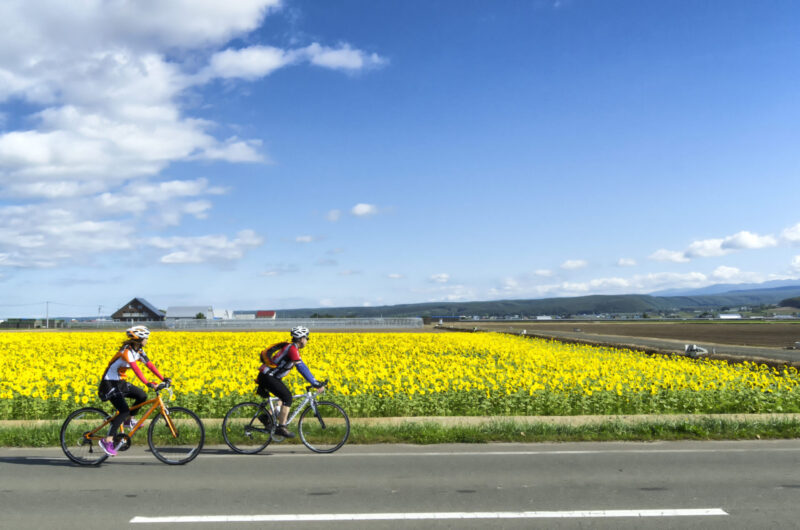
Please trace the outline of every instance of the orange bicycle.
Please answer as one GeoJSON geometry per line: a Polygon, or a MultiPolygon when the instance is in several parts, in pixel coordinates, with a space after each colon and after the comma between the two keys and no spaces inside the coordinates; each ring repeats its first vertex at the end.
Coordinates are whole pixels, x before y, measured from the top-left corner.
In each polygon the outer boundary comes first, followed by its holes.
{"type": "MultiPolygon", "coordinates": [[[[203,445],[205,434],[204,427],[199,417],[189,409],[178,407],[167,407],[161,396],[161,391],[165,389],[169,391],[171,400],[173,393],[168,382],[163,382],[154,389],[155,397],[131,408],[132,411],[150,405],[149,409],[126,434],[121,426],[120,432],[114,435],[114,443],[117,451],[125,451],[130,448],[132,436],[137,432],[151,414],[158,409],[158,413],[150,423],[147,434],[148,444],[154,456],[164,463],[176,465],[188,463],[198,455],[203,445]]],[[[60,434],[61,447],[68,458],[81,465],[98,465],[109,457],[98,444],[106,436],[109,425],[117,415],[111,415],[99,408],[87,407],[72,412],[63,423],[60,434]]]]}

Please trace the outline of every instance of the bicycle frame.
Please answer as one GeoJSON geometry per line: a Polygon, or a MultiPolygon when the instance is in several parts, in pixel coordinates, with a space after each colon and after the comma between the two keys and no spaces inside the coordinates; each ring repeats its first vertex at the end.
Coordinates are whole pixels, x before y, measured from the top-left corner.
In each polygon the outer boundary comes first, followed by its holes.
{"type": "MultiPolygon", "coordinates": [[[[300,413],[310,404],[315,414],[317,413],[316,404],[318,395],[325,392],[325,390],[314,392],[309,386],[308,389],[305,393],[292,396],[293,400],[303,398],[303,401],[299,405],[293,406],[287,419],[287,425],[291,423],[296,416],[300,413]]],[[[269,405],[269,409],[273,416],[277,420],[279,409],[277,404],[281,400],[276,397],[271,397],[263,402],[262,403],[263,407],[268,401],[269,405]]]]}
{"type": "MultiPolygon", "coordinates": [[[[129,432],[127,436],[132,437],[138,431],[148,417],[158,408],[164,416],[167,424],[173,436],[177,437],[177,432],[173,423],[169,415],[169,411],[162,398],[159,391],[156,396],[140,404],[130,408],[131,413],[135,410],[140,409],[148,405],[152,405],[129,432]]],[[[96,434],[108,425],[119,415],[119,411],[104,421],[101,425],[85,434],[86,438],[98,440],[106,437],[105,436],[96,434]]],[[[168,388],[170,396],[172,396],[172,390],[168,388]]]]}

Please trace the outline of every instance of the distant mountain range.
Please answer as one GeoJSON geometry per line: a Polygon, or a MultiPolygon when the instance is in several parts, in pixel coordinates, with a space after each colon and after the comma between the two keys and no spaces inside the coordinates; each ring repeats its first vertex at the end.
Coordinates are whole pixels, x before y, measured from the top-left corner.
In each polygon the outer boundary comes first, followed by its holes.
{"type": "Polygon", "coordinates": [[[686,296],[709,295],[751,290],[761,290],[775,288],[800,286],[800,280],[774,280],[761,283],[737,284],[716,284],[696,289],[669,289],[648,293],[652,296],[686,296]]]}
{"type": "Polygon", "coordinates": [[[796,280],[791,284],[775,286],[773,281],[762,284],[711,286],[702,289],[682,291],[680,295],[662,296],[633,294],[629,295],[599,295],[538,299],[461,302],[440,302],[363,307],[312,308],[302,309],[278,310],[279,318],[320,316],[333,317],[435,317],[463,315],[493,316],[502,317],[515,315],[536,316],[549,315],[553,316],[589,314],[616,314],[670,311],[719,310],[725,308],[734,311],[743,306],[754,306],[776,304],[785,299],[800,296],[800,281],[796,280]]]}

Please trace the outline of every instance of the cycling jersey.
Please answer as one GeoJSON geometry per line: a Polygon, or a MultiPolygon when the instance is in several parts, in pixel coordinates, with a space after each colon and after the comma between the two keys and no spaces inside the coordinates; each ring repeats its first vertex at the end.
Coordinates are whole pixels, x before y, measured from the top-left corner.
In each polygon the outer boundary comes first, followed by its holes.
{"type": "Polygon", "coordinates": [[[272,357],[272,361],[275,366],[273,367],[267,364],[262,364],[259,370],[260,373],[280,379],[286,376],[293,367],[296,367],[303,377],[313,386],[318,387],[319,384],[301,358],[297,347],[294,343],[290,343],[272,357]]]}
{"type": "Polygon", "coordinates": [[[147,357],[143,349],[137,350],[129,344],[125,344],[114,356],[109,363],[102,377],[102,380],[115,381],[123,381],[126,377],[126,373],[129,368],[133,370],[137,377],[146,385],[147,381],[136,362],[142,360],[149,369],[162,380],[164,379],[153,364],[147,357]]]}

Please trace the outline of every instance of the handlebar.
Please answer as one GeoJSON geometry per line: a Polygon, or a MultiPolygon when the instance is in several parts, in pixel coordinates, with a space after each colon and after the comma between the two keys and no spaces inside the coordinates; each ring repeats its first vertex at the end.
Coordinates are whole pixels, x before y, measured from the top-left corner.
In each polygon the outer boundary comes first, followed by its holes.
{"type": "Polygon", "coordinates": [[[155,393],[159,393],[161,391],[165,389],[168,390],[170,396],[170,400],[172,400],[174,394],[171,388],[171,385],[172,381],[168,379],[162,382],[156,386],[153,390],[155,393]]]}
{"type": "MultiPolygon", "coordinates": [[[[329,382],[329,379],[323,380],[325,381],[320,382],[320,387],[317,388],[323,388],[327,386],[329,382]]],[[[306,392],[310,392],[317,387],[315,387],[311,385],[307,385],[309,386],[306,386],[306,392]]]]}

